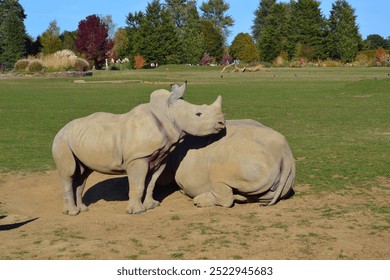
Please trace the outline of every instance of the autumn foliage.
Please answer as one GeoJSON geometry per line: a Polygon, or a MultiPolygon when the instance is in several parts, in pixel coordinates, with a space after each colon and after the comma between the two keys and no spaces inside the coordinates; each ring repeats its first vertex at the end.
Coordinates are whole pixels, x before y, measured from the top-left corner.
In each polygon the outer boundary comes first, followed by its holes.
{"type": "Polygon", "coordinates": [[[141,69],[146,65],[146,61],[144,57],[138,54],[134,58],[134,68],[137,69],[141,69]]]}
{"type": "Polygon", "coordinates": [[[76,47],[78,51],[82,53],[85,59],[93,61],[96,68],[99,69],[101,68],[104,62],[107,57],[107,52],[112,49],[113,45],[112,41],[108,39],[108,28],[106,24],[101,20],[99,16],[95,15],[90,15],[86,19],[79,22],[77,33],[77,38],[75,42],[76,47]]]}

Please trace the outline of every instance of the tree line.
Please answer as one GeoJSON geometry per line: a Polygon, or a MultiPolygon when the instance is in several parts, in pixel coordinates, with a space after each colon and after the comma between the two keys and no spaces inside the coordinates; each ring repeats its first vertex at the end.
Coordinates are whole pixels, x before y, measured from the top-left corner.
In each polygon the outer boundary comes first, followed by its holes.
{"type": "Polygon", "coordinates": [[[135,57],[142,58],[145,62],[163,64],[191,64],[226,63],[236,59],[248,63],[256,61],[271,62],[278,58],[290,61],[304,59],[310,61],[330,59],[345,62],[352,62],[361,50],[384,48],[390,48],[390,40],[375,34],[369,35],[366,40],[362,40],[356,20],[355,9],[345,0],[334,0],[328,19],[320,11],[320,0],[293,0],[288,3],[281,3],[275,0],[260,0],[253,19],[252,34],[238,33],[229,47],[226,40],[230,34],[230,29],[234,24],[234,20],[228,13],[230,6],[223,0],[210,0],[203,2],[198,9],[196,0],[151,0],[143,11],[128,14],[126,18],[126,26],[116,29],[111,16],[91,15],[79,22],[78,29],[74,31],[65,31],[61,33],[56,21],[50,22],[49,26],[38,38],[34,39],[26,33],[24,22],[27,15],[18,0],[0,0],[0,63],[10,68],[19,59],[27,55],[50,54],[62,49],[68,49],[80,54],[99,68],[103,66],[106,58],[114,60],[128,58],[131,65],[136,65],[135,57]]]}

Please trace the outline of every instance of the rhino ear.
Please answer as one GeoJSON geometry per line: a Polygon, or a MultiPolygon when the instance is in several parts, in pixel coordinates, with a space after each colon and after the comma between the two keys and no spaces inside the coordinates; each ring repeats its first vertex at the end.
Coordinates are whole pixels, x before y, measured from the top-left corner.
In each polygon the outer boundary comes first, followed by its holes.
{"type": "Polygon", "coordinates": [[[170,105],[176,102],[177,100],[182,99],[186,87],[187,81],[182,85],[180,86],[176,84],[172,85],[172,92],[169,98],[168,103],[170,105]]]}
{"type": "Polygon", "coordinates": [[[179,86],[176,82],[175,84],[171,84],[171,90],[172,92],[176,90],[176,89],[180,87],[179,86]]]}
{"type": "Polygon", "coordinates": [[[222,97],[223,96],[219,95],[212,105],[213,106],[220,108],[222,107],[222,97]]]}

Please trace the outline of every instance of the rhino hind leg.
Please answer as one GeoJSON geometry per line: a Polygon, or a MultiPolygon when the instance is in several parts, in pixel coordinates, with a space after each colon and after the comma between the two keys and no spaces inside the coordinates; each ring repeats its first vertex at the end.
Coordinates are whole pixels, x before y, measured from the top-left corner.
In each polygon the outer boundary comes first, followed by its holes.
{"type": "Polygon", "coordinates": [[[88,177],[92,172],[91,170],[84,168],[84,171],[80,175],[78,180],[73,182],[75,183],[74,185],[76,196],[76,205],[78,209],[80,212],[84,212],[88,211],[88,207],[82,202],[82,196],[86,183],[86,181],[88,177]]]}
{"type": "Polygon", "coordinates": [[[201,207],[205,207],[214,206],[216,205],[215,198],[211,192],[204,192],[206,193],[201,193],[201,194],[193,198],[193,201],[196,206],[201,207]]]}
{"type": "Polygon", "coordinates": [[[146,210],[152,209],[158,207],[160,204],[161,203],[153,198],[153,193],[156,183],[157,179],[158,179],[165,168],[165,164],[161,166],[160,167],[160,168],[151,175],[150,178],[146,191],[145,199],[144,200],[143,204],[146,210]]]}
{"type": "Polygon", "coordinates": [[[233,191],[231,187],[223,183],[212,183],[211,188],[211,192],[206,192],[201,194],[197,196],[193,199],[195,205],[199,207],[204,207],[218,205],[220,206],[229,208],[229,207],[233,206],[235,198],[239,198],[233,195],[233,191]]]}
{"type": "Polygon", "coordinates": [[[76,205],[75,200],[75,195],[73,186],[71,178],[62,178],[62,183],[64,200],[64,204],[63,213],[67,215],[75,215],[79,214],[80,211],[76,205]]]}

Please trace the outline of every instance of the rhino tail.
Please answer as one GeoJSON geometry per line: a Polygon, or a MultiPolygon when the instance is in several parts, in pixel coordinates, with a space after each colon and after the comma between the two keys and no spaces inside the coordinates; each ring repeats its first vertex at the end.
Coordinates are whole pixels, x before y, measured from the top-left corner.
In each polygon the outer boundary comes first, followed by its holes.
{"type": "Polygon", "coordinates": [[[276,204],[279,200],[283,198],[291,192],[294,184],[295,174],[295,164],[293,158],[291,161],[289,160],[282,159],[280,167],[280,177],[276,185],[271,188],[271,190],[276,190],[272,200],[269,202],[267,206],[270,206],[276,204]]]}

